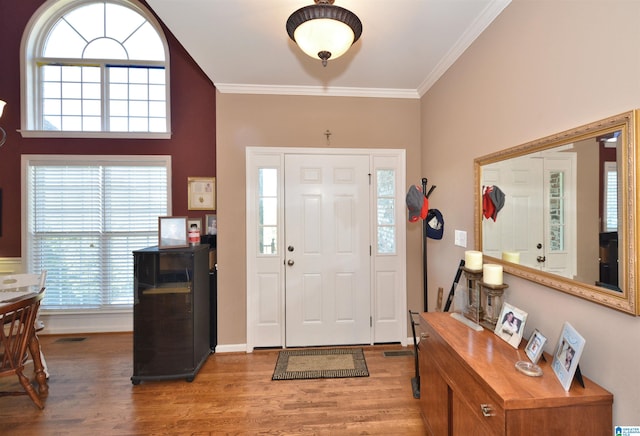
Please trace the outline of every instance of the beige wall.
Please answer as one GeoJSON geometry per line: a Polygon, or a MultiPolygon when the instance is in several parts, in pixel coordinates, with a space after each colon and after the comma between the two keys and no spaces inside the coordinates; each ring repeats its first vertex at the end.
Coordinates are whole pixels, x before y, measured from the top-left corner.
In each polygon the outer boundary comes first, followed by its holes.
{"type": "MultiPolygon", "coordinates": [[[[434,301],[436,287],[451,284],[451,270],[464,256],[464,249],[453,245],[453,229],[467,230],[473,245],[473,158],[626,111],[640,106],[640,2],[616,0],[602,1],[547,1],[515,0],[421,100],[422,172],[439,186],[431,202],[443,212],[446,223],[444,240],[429,242],[430,300],[434,301]]],[[[569,321],[586,339],[586,347],[580,363],[583,373],[615,394],[613,425],[640,425],[640,319],[505,274],[505,280],[509,285],[505,300],[529,313],[525,335],[537,328],[550,338],[546,351],[555,346],[563,321],[569,321]]]]}
{"type": "MultiPolygon", "coordinates": [[[[250,146],[281,147],[327,147],[325,131],[331,130],[330,148],[374,148],[405,149],[407,162],[407,183],[420,183],[420,151],[419,100],[401,99],[251,95],[225,94],[217,93],[217,160],[218,268],[218,318],[219,344],[246,344],[245,178],[245,147],[250,146]]],[[[414,310],[422,309],[422,288],[420,226],[407,225],[407,246],[408,306],[414,310]]]]}
{"type": "Polygon", "coordinates": [[[595,283],[600,278],[599,262],[600,251],[599,244],[599,234],[600,230],[599,219],[599,195],[594,194],[599,192],[599,174],[595,172],[599,165],[600,151],[600,144],[592,138],[587,140],[576,143],[577,160],[578,164],[576,184],[580,187],[576,195],[577,211],[577,268],[576,280],[586,283],[595,283]]]}

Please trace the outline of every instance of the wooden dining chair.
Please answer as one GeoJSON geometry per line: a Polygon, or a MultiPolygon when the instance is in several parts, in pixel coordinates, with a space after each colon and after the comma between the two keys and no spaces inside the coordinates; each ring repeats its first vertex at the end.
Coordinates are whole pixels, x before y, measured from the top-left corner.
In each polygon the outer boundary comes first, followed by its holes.
{"type": "Polygon", "coordinates": [[[24,374],[25,363],[28,359],[28,351],[31,351],[36,369],[37,378],[41,375],[39,382],[45,381],[39,354],[34,353],[35,324],[36,318],[41,301],[44,295],[44,288],[37,293],[28,296],[16,297],[17,301],[0,303],[0,353],[0,376],[16,375],[24,391],[14,391],[0,392],[0,396],[9,395],[28,395],[38,408],[43,409],[44,405],[39,395],[35,390],[30,381],[24,374]]]}
{"type": "MultiPolygon", "coordinates": [[[[44,291],[47,274],[47,270],[43,270],[39,273],[26,273],[12,274],[0,276],[0,304],[4,301],[12,301],[27,295],[44,291]]],[[[44,329],[44,324],[39,318],[39,310],[35,320],[35,331],[30,348],[34,360],[37,357],[42,366],[42,372],[36,372],[36,377],[39,383],[41,394],[47,391],[48,387],[45,380],[49,378],[48,367],[43,353],[41,349],[37,333],[44,329]]]]}

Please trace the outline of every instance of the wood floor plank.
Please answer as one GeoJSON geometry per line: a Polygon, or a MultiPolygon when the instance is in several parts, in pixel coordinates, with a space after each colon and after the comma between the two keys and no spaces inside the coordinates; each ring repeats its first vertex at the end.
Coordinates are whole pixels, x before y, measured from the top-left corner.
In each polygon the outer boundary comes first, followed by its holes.
{"type": "MultiPolygon", "coordinates": [[[[425,429],[420,413],[419,401],[412,397],[411,380],[414,375],[414,356],[385,357],[383,351],[403,349],[398,345],[363,347],[370,377],[309,380],[271,380],[277,357],[278,350],[257,351],[253,353],[228,353],[211,355],[193,382],[179,380],[144,382],[136,386],[132,385],[132,335],[127,333],[84,335],[83,341],[61,341],[61,336],[42,336],[41,341],[51,376],[44,410],[38,410],[26,396],[0,398],[0,435],[147,435],[151,434],[178,435],[424,435],[425,429]]],[[[13,377],[0,378],[0,390],[19,388],[13,377]]],[[[26,374],[33,374],[30,366],[26,374]]]]}

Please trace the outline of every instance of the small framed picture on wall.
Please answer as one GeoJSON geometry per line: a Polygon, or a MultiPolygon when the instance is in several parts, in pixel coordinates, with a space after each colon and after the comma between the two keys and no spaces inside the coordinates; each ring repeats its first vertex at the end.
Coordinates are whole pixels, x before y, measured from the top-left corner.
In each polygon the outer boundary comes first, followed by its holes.
{"type": "Polygon", "coordinates": [[[215,192],[215,177],[188,177],[188,210],[215,210],[216,199],[215,192]]]}

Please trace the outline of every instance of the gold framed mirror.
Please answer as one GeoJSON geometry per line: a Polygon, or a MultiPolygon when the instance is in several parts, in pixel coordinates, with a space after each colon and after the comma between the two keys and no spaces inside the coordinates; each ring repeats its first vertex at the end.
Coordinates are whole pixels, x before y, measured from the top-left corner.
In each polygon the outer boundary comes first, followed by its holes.
{"type": "Polygon", "coordinates": [[[505,272],[578,297],[630,314],[639,315],[638,302],[637,252],[638,240],[638,199],[636,165],[638,141],[636,128],[640,114],[639,110],[634,110],[474,159],[474,225],[476,250],[482,251],[485,262],[502,264],[505,272]]]}

